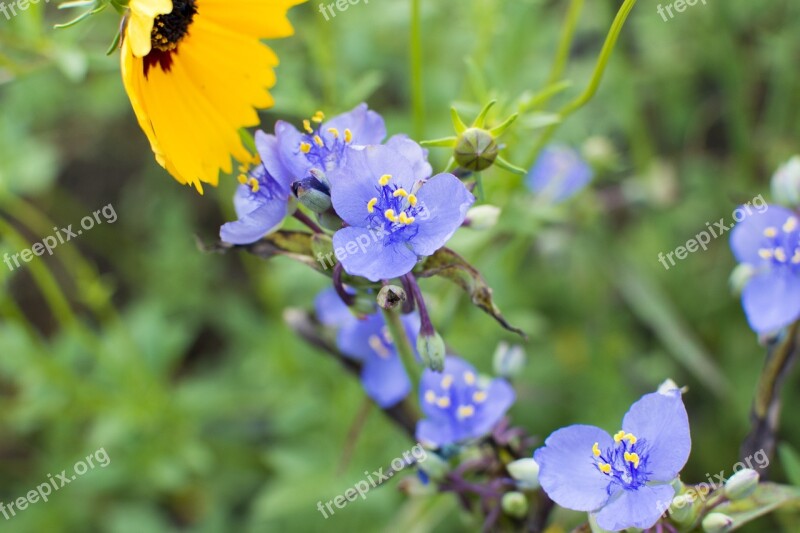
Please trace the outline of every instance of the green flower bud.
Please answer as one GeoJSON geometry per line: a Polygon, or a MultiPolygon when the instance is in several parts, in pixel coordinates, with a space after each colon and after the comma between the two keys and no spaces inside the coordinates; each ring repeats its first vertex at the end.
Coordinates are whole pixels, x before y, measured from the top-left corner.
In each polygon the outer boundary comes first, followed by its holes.
{"type": "Polygon", "coordinates": [[[749,281],[755,273],[754,267],[743,262],[735,267],[732,272],[729,279],[729,283],[732,291],[737,294],[741,293],[744,287],[749,281]]]}
{"type": "Polygon", "coordinates": [[[379,307],[388,310],[393,309],[407,300],[407,295],[404,289],[398,286],[392,285],[387,285],[382,287],[377,296],[377,302],[379,307]]]}
{"type": "Polygon", "coordinates": [[[675,497],[670,505],[669,514],[670,518],[677,524],[683,526],[687,526],[693,524],[696,519],[701,506],[695,504],[698,500],[694,496],[687,494],[682,494],[675,497]]]}
{"type": "Polygon", "coordinates": [[[300,203],[315,213],[322,213],[328,211],[332,206],[330,191],[329,187],[324,183],[315,177],[311,176],[296,182],[292,183],[291,188],[294,195],[300,203]]]}
{"type": "Polygon", "coordinates": [[[438,454],[428,451],[425,460],[417,463],[418,468],[434,481],[441,481],[451,469],[449,463],[440,457],[438,454]]]}
{"type": "Polygon", "coordinates": [[[502,496],[502,510],[508,515],[517,518],[522,518],[526,516],[529,508],[528,501],[524,494],[517,492],[508,492],[502,496]]]}
{"type": "Polygon", "coordinates": [[[523,490],[536,490],[540,486],[538,477],[539,475],[539,466],[533,458],[524,458],[512,462],[506,465],[507,470],[511,476],[516,482],[517,487],[523,490]]]}
{"type": "Polygon", "coordinates": [[[496,141],[490,132],[484,129],[475,127],[472,127],[465,130],[457,139],[454,151],[454,157],[459,166],[466,169],[474,171],[482,171],[487,169],[493,165],[499,154],[499,147],[496,141]]]}
{"type": "Polygon", "coordinates": [[[432,370],[436,372],[443,372],[444,364],[446,353],[446,347],[443,339],[436,331],[431,335],[427,335],[419,334],[417,341],[417,349],[425,365],[432,370]]]}
{"type": "Polygon", "coordinates": [[[732,530],[734,523],[732,518],[722,513],[716,512],[712,512],[705,517],[702,522],[703,530],[708,533],[724,533],[732,530]]]}
{"type": "Polygon", "coordinates": [[[618,167],[620,158],[618,152],[609,138],[601,136],[594,136],[585,140],[581,148],[582,156],[589,164],[595,168],[603,170],[611,170],[618,167]]]}
{"type": "Polygon", "coordinates": [[[337,215],[333,209],[330,209],[326,211],[317,214],[317,220],[320,226],[328,230],[333,231],[337,231],[342,228],[342,222],[341,218],[337,215]]]}
{"type": "Polygon", "coordinates": [[[493,357],[493,365],[494,373],[500,377],[509,378],[518,375],[524,367],[526,360],[526,354],[524,350],[521,346],[517,345],[512,346],[502,341],[498,345],[493,357]]]}
{"type": "Polygon", "coordinates": [[[470,209],[467,213],[466,218],[468,227],[475,230],[486,230],[495,226],[501,213],[501,209],[495,206],[484,204],[470,209]]]}
{"type": "Polygon", "coordinates": [[[724,493],[727,498],[731,500],[736,500],[745,498],[751,495],[757,488],[760,476],[758,472],[752,469],[743,469],[732,475],[726,482],[724,486],[724,493]]]}
{"type": "Polygon", "coordinates": [[[800,205],[800,156],[794,156],[785,164],[779,168],[773,176],[771,184],[772,196],[776,202],[793,207],[800,205]]]}

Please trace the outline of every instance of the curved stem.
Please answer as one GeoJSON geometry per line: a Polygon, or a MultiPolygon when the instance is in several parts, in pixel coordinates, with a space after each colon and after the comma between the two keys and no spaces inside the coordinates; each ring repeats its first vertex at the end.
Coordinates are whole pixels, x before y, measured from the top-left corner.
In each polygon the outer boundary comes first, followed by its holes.
{"type": "Polygon", "coordinates": [[[421,323],[420,332],[420,336],[431,336],[435,334],[435,329],[430,318],[423,296],[416,279],[413,274],[409,273],[404,276],[404,278],[408,284],[419,311],[421,323]]]}
{"type": "Polygon", "coordinates": [[[305,225],[315,233],[320,234],[325,233],[320,226],[316,224],[313,220],[304,213],[298,209],[294,212],[293,217],[305,225]]]}
{"type": "Polygon", "coordinates": [[[415,389],[419,380],[420,372],[419,364],[416,357],[415,352],[405,328],[402,322],[400,314],[395,310],[388,310],[382,309],[383,316],[387,327],[391,336],[398,354],[403,362],[411,378],[412,384],[415,389]]]}

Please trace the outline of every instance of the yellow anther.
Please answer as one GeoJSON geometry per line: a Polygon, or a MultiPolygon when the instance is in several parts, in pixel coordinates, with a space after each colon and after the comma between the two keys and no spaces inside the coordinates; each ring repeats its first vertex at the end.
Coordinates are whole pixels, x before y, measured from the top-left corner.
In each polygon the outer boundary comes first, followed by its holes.
{"type": "Polygon", "coordinates": [[[777,247],[774,251],[774,256],[776,260],[784,264],[787,260],[787,256],[785,250],[781,247],[777,247]]]}
{"type": "Polygon", "coordinates": [[[317,123],[321,123],[324,120],[325,116],[323,112],[318,110],[312,118],[312,122],[313,121],[317,123]]]}
{"type": "Polygon", "coordinates": [[[595,442],[592,448],[592,452],[595,457],[599,457],[601,454],[601,452],[599,448],[599,443],[597,442],[595,442]]]}
{"type": "Polygon", "coordinates": [[[300,148],[301,152],[305,153],[305,154],[309,153],[312,147],[312,145],[308,143],[303,142],[302,144],[301,142],[300,148]]]}
{"type": "Polygon", "coordinates": [[[627,433],[623,430],[621,430],[615,434],[614,437],[615,442],[618,443],[624,440],[628,440],[632,446],[634,444],[637,442],[637,438],[631,433],[627,433]]]}
{"type": "Polygon", "coordinates": [[[769,238],[773,238],[777,236],[777,229],[773,227],[767,227],[763,232],[764,236],[769,238]]]}
{"type": "Polygon", "coordinates": [[[388,174],[384,174],[384,175],[380,177],[378,181],[379,185],[384,186],[386,186],[389,182],[391,180],[392,176],[388,174]]]}
{"type": "Polygon", "coordinates": [[[407,198],[409,202],[409,204],[413,207],[417,205],[418,201],[417,197],[413,194],[409,194],[407,198]]]}
{"type": "Polygon", "coordinates": [[[314,130],[312,128],[309,120],[304,120],[303,122],[303,126],[306,132],[310,134],[313,133],[314,130]]]}
{"type": "Polygon", "coordinates": [[[470,386],[474,384],[476,379],[474,374],[468,371],[463,374],[463,378],[466,384],[470,386]]]}
{"type": "Polygon", "coordinates": [[[408,217],[406,213],[404,211],[399,214],[398,220],[405,225],[409,225],[413,223],[415,219],[414,217],[408,217]]]}
{"type": "Polygon", "coordinates": [[[238,166],[238,168],[239,172],[243,173],[247,173],[249,171],[250,167],[250,165],[242,164],[238,166]]]}
{"type": "Polygon", "coordinates": [[[625,461],[632,463],[633,463],[634,467],[638,469],[640,459],[638,455],[639,454],[626,452],[625,451],[624,456],[625,461]]]}
{"type": "Polygon", "coordinates": [[[243,185],[248,183],[248,177],[244,174],[240,174],[237,179],[238,179],[239,183],[243,185]]]}
{"type": "Polygon", "coordinates": [[[252,156],[251,164],[255,166],[258,165],[260,165],[262,162],[260,155],[260,154],[257,153],[252,156]]]}
{"type": "Polygon", "coordinates": [[[397,222],[397,218],[393,209],[387,209],[384,213],[385,218],[392,222],[397,222]]]}
{"type": "Polygon", "coordinates": [[[760,249],[758,252],[759,257],[766,260],[771,259],[773,256],[773,251],[769,249],[760,249]]]}
{"type": "Polygon", "coordinates": [[[605,474],[610,474],[612,469],[610,464],[603,463],[599,463],[598,466],[601,471],[605,474]]]}
{"type": "Polygon", "coordinates": [[[796,217],[790,217],[785,223],[782,228],[784,232],[789,233],[797,229],[798,223],[798,221],[796,217]]]}
{"type": "Polygon", "coordinates": [[[334,128],[328,128],[330,129],[326,130],[334,136],[334,138],[338,139],[340,134],[339,133],[338,129],[334,128]]]}
{"type": "Polygon", "coordinates": [[[260,189],[260,185],[257,179],[253,178],[252,177],[249,181],[250,187],[251,185],[251,190],[253,193],[257,193],[260,189]]]}
{"type": "Polygon", "coordinates": [[[625,431],[623,430],[621,430],[615,434],[614,437],[614,441],[617,443],[621,442],[625,436],[625,431]]]}
{"type": "Polygon", "coordinates": [[[374,212],[374,208],[378,201],[378,199],[377,198],[373,198],[368,202],[367,207],[367,209],[369,213],[373,213],[374,212]]]}
{"type": "Polygon", "coordinates": [[[482,403],[487,400],[488,394],[484,391],[475,391],[473,395],[473,401],[477,403],[482,403]]]}
{"type": "Polygon", "coordinates": [[[318,146],[322,147],[324,146],[324,142],[320,136],[319,135],[315,135],[314,137],[314,141],[318,146]]]}
{"type": "Polygon", "coordinates": [[[377,335],[373,335],[369,337],[368,342],[369,345],[378,356],[384,359],[390,359],[390,353],[381,340],[377,335]]]}
{"type": "Polygon", "coordinates": [[[406,197],[408,196],[408,193],[402,188],[400,188],[393,192],[393,197],[397,197],[401,196],[406,197]]]}
{"type": "Polygon", "coordinates": [[[447,375],[444,375],[441,381],[440,385],[442,389],[447,390],[450,388],[454,380],[453,376],[449,374],[445,374],[447,375]]]}
{"type": "Polygon", "coordinates": [[[436,402],[436,394],[431,390],[427,390],[425,394],[425,400],[427,403],[432,404],[436,402]]]}
{"type": "Polygon", "coordinates": [[[800,264],[800,249],[796,250],[794,255],[791,261],[792,261],[793,264],[800,264]]]}
{"type": "Polygon", "coordinates": [[[462,419],[468,418],[474,415],[475,411],[474,406],[470,405],[460,405],[457,411],[457,418],[462,419]]]}
{"type": "Polygon", "coordinates": [[[436,401],[437,406],[444,409],[450,407],[450,399],[447,397],[441,397],[436,401]]]}
{"type": "Polygon", "coordinates": [[[345,134],[345,141],[346,143],[350,143],[352,141],[353,137],[352,131],[349,129],[345,129],[344,136],[345,134]]]}

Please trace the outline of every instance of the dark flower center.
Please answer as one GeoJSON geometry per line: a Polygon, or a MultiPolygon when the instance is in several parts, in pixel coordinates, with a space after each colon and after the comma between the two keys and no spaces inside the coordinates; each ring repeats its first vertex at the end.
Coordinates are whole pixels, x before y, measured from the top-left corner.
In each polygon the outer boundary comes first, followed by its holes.
{"type": "Polygon", "coordinates": [[[173,10],[168,14],[160,15],[155,18],[151,37],[152,49],[164,52],[169,52],[176,49],[181,39],[186,35],[195,15],[197,11],[195,0],[173,0],[173,10]]]}

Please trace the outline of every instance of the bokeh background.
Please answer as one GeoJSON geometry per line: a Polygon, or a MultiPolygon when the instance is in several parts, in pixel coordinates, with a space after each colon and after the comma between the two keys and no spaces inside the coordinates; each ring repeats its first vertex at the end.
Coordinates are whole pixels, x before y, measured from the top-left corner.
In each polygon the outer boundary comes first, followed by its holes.
{"type": "MultiPolygon", "coordinates": [[[[359,431],[352,430],[365,404],[360,386],[336,361],[301,342],[282,322],[286,307],[307,308],[329,280],[285,259],[267,262],[242,254],[216,255],[199,251],[196,240],[213,243],[220,224],[232,217],[233,177],[201,196],[175,182],[155,164],[119,81],[118,54],[104,55],[119,19],[109,11],[68,30],[51,29],[65,15],[43,2],[0,25],[0,253],[15,253],[110,203],[118,217],[12,272],[0,265],[0,501],[8,503],[102,446],[112,462],[94,470],[0,525],[2,531],[206,532],[231,531],[458,531],[476,528],[449,497],[405,497],[395,481],[325,520],[316,510],[317,501],[331,499],[414,444],[374,408],[359,431]]],[[[516,176],[496,170],[484,176],[487,200],[505,209],[494,230],[461,232],[450,245],[482,270],[507,318],[530,333],[528,364],[515,382],[518,394],[513,421],[542,438],[560,426],[582,421],[615,430],[628,405],[668,377],[691,389],[686,397],[695,445],[683,478],[697,482],[736,463],[738,447],[748,430],[749,407],[765,353],[748,327],[727,279],[734,264],[725,237],[666,271],[657,259],[758,194],[769,197],[769,177],[777,166],[800,149],[800,96],[797,71],[800,3],[785,1],[708,0],[665,22],[651,0],[636,5],[596,99],[562,125],[555,140],[602,154],[606,162],[590,189],[560,207],[537,204],[516,176]]],[[[494,121],[545,86],[568,2],[538,0],[440,0],[423,2],[425,139],[450,134],[448,106],[453,102],[468,117],[493,96],[500,101],[494,121]]],[[[370,0],[326,22],[313,3],[293,10],[297,36],[272,44],[281,56],[275,108],[262,115],[266,130],[280,117],[297,123],[320,108],[332,115],[365,100],[386,117],[390,133],[413,132],[409,94],[409,2],[370,0]]],[[[423,281],[435,323],[455,350],[487,373],[498,341],[519,342],[444,281],[423,281]]],[[[594,0],[582,12],[566,75],[573,85],[551,102],[550,111],[578,93],[586,83],[619,2],[594,0]]],[[[797,370],[785,388],[780,457],[772,462],[773,479],[800,484],[797,370]]],[[[505,139],[510,161],[528,166],[547,109],[525,116],[505,139]]],[[[796,511],[761,520],[746,531],[798,531],[796,511]]],[[[584,519],[579,513],[559,512],[553,531],[563,531],[584,519]]],[[[434,149],[431,159],[441,169],[448,154],[434,149]]]]}

